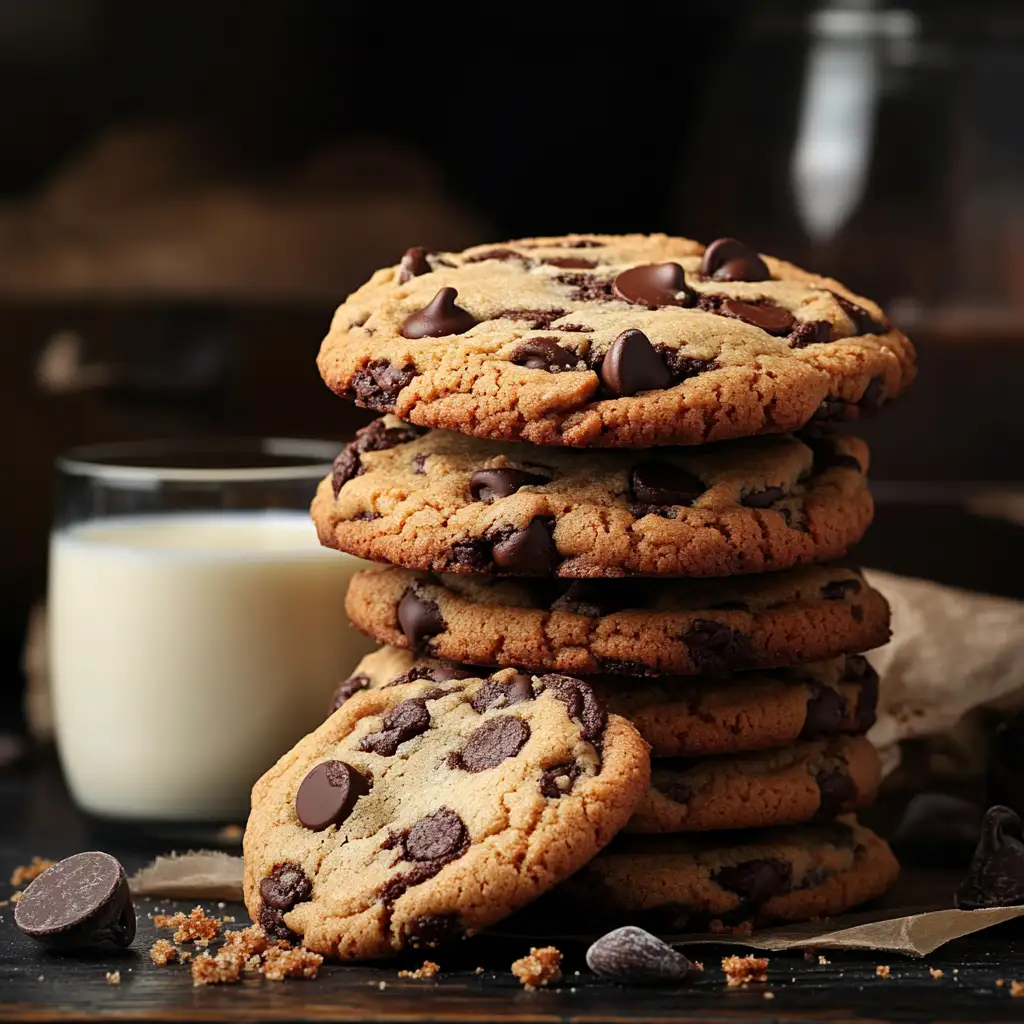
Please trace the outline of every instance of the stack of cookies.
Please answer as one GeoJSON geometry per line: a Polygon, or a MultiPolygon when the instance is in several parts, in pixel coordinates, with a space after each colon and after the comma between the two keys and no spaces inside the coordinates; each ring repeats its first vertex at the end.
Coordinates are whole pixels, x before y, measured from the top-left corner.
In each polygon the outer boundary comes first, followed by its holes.
{"type": "Polygon", "coordinates": [[[569,878],[550,898],[585,907],[595,926],[637,922],[672,932],[833,915],[886,890],[899,870],[887,846],[851,813],[874,800],[880,761],[864,734],[873,722],[878,680],[862,654],[889,639],[889,608],[856,569],[835,563],[860,539],[872,519],[866,445],[830,427],[877,408],[903,392],[914,376],[914,348],[874,304],[841,286],[726,238],[705,246],[685,239],[636,235],[534,239],[447,253],[411,248],[397,266],[381,270],[340,307],[318,358],[322,377],[335,392],[384,415],[359,432],[320,487],[311,510],[322,544],[381,563],[354,577],[347,602],[352,623],[383,644],[337,690],[332,717],[260,780],[246,840],[248,906],[267,925],[302,934],[305,944],[344,956],[373,955],[462,935],[492,923],[569,878]]]}

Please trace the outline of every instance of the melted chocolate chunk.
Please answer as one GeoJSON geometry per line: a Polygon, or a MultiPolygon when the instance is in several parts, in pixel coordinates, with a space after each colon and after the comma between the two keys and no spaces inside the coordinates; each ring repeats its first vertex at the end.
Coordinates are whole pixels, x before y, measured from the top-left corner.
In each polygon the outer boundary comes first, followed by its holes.
{"type": "Polygon", "coordinates": [[[767,266],[755,250],[744,243],[732,238],[719,238],[710,244],[705,250],[702,261],[701,272],[703,276],[722,281],[745,281],[752,282],[769,280],[771,276],[767,266]]]}
{"type": "Polygon", "coordinates": [[[677,350],[664,346],[654,346],[664,360],[670,371],[674,383],[678,383],[718,368],[718,362],[714,359],[705,359],[683,355],[677,350]]]}
{"type": "Polygon", "coordinates": [[[493,566],[493,561],[490,555],[491,544],[484,540],[476,538],[455,543],[451,548],[450,563],[461,566],[472,573],[487,573],[493,566]]]}
{"type": "Polygon", "coordinates": [[[612,394],[618,396],[631,396],[644,391],[668,388],[673,385],[673,377],[662,355],[657,351],[643,332],[634,328],[623,332],[616,338],[602,360],[599,373],[603,383],[612,394]]]}
{"type": "Polygon", "coordinates": [[[666,305],[689,306],[693,304],[694,294],[687,288],[683,269],[678,263],[669,263],[640,265],[622,272],[613,280],[613,289],[616,296],[625,301],[654,309],[666,305]]]}
{"type": "Polygon", "coordinates": [[[848,656],[844,682],[857,684],[860,688],[855,712],[855,732],[864,733],[874,725],[876,718],[876,711],[879,694],[879,676],[873,667],[862,655],[848,656]]]}
{"type": "Polygon", "coordinates": [[[593,332],[594,328],[590,326],[573,323],[559,325],[558,331],[572,333],[588,333],[593,332]]]}
{"type": "Polygon", "coordinates": [[[718,309],[719,314],[736,319],[761,329],[767,333],[776,336],[788,335],[793,327],[794,319],[791,313],[783,308],[767,301],[747,302],[724,297],[718,309]]]}
{"type": "Polygon", "coordinates": [[[428,305],[410,315],[401,325],[398,332],[404,337],[410,339],[418,339],[426,337],[441,337],[465,333],[477,324],[476,319],[467,311],[454,303],[458,293],[454,287],[445,287],[440,289],[434,298],[428,305]]]}
{"type": "Polygon", "coordinates": [[[757,906],[766,902],[773,897],[790,890],[792,882],[792,863],[776,858],[758,858],[731,866],[721,868],[713,873],[712,879],[723,888],[740,896],[745,904],[757,906]]]}
{"type": "Polygon", "coordinates": [[[603,734],[607,723],[607,714],[589,685],[579,679],[559,674],[548,674],[540,677],[539,682],[543,688],[551,689],[558,700],[562,702],[569,717],[579,721],[582,726],[582,737],[589,742],[597,742],[603,734]]]}
{"type": "Polygon", "coordinates": [[[801,440],[811,448],[813,455],[813,473],[819,474],[830,468],[836,467],[852,469],[858,472],[863,472],[863,468],[854,456],[839,452],[837,439],[829,433],[820,433],[812,428],[803,432],[800,436],[801,440]]]}
{"type": "Polygon", "coordinates": [[[399,369],[385,359],[372,361],[362,370],[353,375],[350,383],[356,404],[382,413],[393,412],[400,392],[409,385],[416,375],[415,367],[409,365],[399,369]]]}
{"type": "Polygon", "coordinates": [[[1024,904],[1024,846],[1021,817],[1008,807],[997,805],[988,809],[982,822],[981,837],[966,875],[955,894],[955,906],[967,910],[988,907],[1013,906],[1024,904]]]}
{"type": "Polygon", "coordinates": [[[658,677],[661,673],[647,665],[634,660],[609,657],[598,658],[602,674],[607,674],[637,678],[650,677],[658,677]]]}
{"type": "Polygon", "coordinates": [[[788,337],[790,347],[796,349],[819,343],[827,343],[833,340],[831,324],[826,321],[820,320],[816,321],[797,321],[788,337]]]}
{"type": "Polygon", "coordinates": [[[750,492],[741,497],[741,504],[746,507],[762,509],[768,508],[785,496],[785,491],[780,487],[769,487],[760,491],[750,492]]]}
{"type": "Polygon", "coordinates": [[[400,262],[399,269],[398,283],[403,284],[414,277],[433,272],[427,257],[433,250],[418,246],[407,249],[400,262]]]}
{"type": "Polygon", "coordinates": [[[524,528],[505,528],[495,532],[491,555],[494,563],[507,573],[522,575],[547,575],[554,571],[560,559],[552,534],[553,522],[545,517],[535,517],[524,528]]]}
{"type": "Polygon", "coordinates": [[[469,837],[464,823],[456,813],[446,808],[442,808],[429,816],[421,819],[409,830],[404,839],[403,848],[404,857],[410,861],[446,863],[462,855],[468,847],[469,837]]]}
{"type": "Polygon", "coordinates": [[[521,260],[525,262],[530,262],[529,257],[508,248],[494,248],[474,255],[470,257],[466,258],[464,262],[468,264],[492,260],[498,261],[521,260]]]}
{"type": "Polygon", "coordinates": [[[681,637],[688,647],[690,655],[700,673],[709,674],[718,674],[725,671],[749,667],[751,656],[751,645],[748,637],[729,626],[713,620],[695,619],[681,637]]]}
{"type": "Polygon", "coordinates": [[[291,941],[295,934],[284,924],[283,915],[300,903],[308,900],[312,893],[312,884],[300,866],[292,862],[284,862],[275,866],[267,877],[261,880],[259,889],[262,903],[259,914],[259,922],[269,937],[291,941]]]}
{"type": "Polygon", "coordinates": [[[574,761],[567,764],[556,766],[542,771],[540,786],[541,793],[545,798],[554,799],[570,794],[582,772],[580,765],[574,761]]]}
{"type": "Polygon", "coordinates": [[[425,646],[426,641],[444,631],[447,627],[436,602],[428,598],[413,584],[408,587],[400,600],[397,611],[398,621],[409,643],[411,649],[420,650],[425,646]]]}
{"type": "Polygon", "coordinates": [[[847,594],[856,594],[862,590],[862,582],[856,578],[836,580],[829,581],[821,586],[821,595],[824,600],[844,600],[847,594]]]}
{"type": "Polygon", "coordinates": [[[594,618],[600,617],[624,610],[644,608],[649,602],[650,588],[635,580],[624,579],[615,581],[597,580],[573,580],[567,587],[550,605],[552,611],[562,611],[594,618]]]}
{"type": "Polygon", "coordinates": [[[504,715],[492,719],[479,727],[471,734],[464,749],[458,757],[457,766],[471,773],[476,773],[495,767],[519,753],[530,737],[530,727],[524,720],[513,715],[504,715]]]}
{"type": "Polygon", "coordinates": [[[555,339],[542,337],[525,340],[508,357],[512,363],[531,369],[542,369],[552,372],[580,367],[581,361],[579,356],[558,344],[555,339]]]}
{"type": "Polygon", "coordinates": [[[306,775],[297,792],[295,802],[296,815],[303,827],[316,832],[323,831],[331,825],[341,825],[351,813],[359,797],[368,793],[370,789],[369,782],[363,774],[345,762],[338,760],[329,760],[316,765],[306,775]]]}
{"type": "Polygon", "coordinates": [[[456,913],[438,915],[425,915],[411,921],[407,928],[408,945],[414,949],[425,948],[434,948],[466,937],[465,929],[456,913]]]}
{"type": "Polygon", "coordinates": [[[331,701],[329,714],[332,714],[356,693],[370,686],[371,680],[366,675],[355,675],[340,683],[335,690],[331,701]]]}
{"type": "Polygon", "coordinates": [[[614,297],[611,281],[596,274],[578,273],[557,275],[555,280],[572,288],[571,298],[575,301],[611,301],[614,297]]]}
{"type": "Polygon", "coordinates": [[[579,257],[549,257],[541,260],[542,263],[565,269],[594,269],[598,264],[596,260],[579,257]]]}
{"type": "Polygon", "coordinates": [[[508,319],[526,323],[534,330],[547,329],[556,320],[565,314],[565,310],[560,308],[544,310],[536,310],[520,308],[516,309],[507,309],[493,314],[491,319],[508,319]]]}
{"type": "Polygon", "coordinates": [[[652,506],[690,506],[706,489],[704,482],[691,472],[664,461],[652,461],[639,463],[631,472],[631,491],[635,500],[642,504],[652,506]]]}
{"type": "Polygon", "coordinates": [[[888,325],[875,320],[873,316],[863,307],[834,292],[833,294],[837,302],[852,322],[854,335],[863,335],[867,334],[876,335],[886,333],[888,325]]]}
{"type": "Polygon", "coordinates": [[[878,409],[883,405],[884,401],[885,382],[883,376],[874,376],[870,380],[858,403],[859,406],[868,411],[874,411],[878,409]]]}
{"type": "Polygon", "coordinates": [[[535,698],[531,676],[521,673],[517,673],[504,683],[495,679],[488,679],[471,700],[471,707],[480,714],[491,708],[511,706],[535,698]]]}
{"type": "Polygon", "coordinates": [[[490,503],[499,498],[505,498],[515,493],[521,488],[528,485],[542,485],[550,482],[549,478],[523,470],[508,467],[481,470],[474,473],[470,481],[470,492],[474,501],[490,503]]]}
{"type": "Polygon", "coordinates": [[[820,802],[816,818],[832,818],[843,812],[846,805],[855,799],[857,793],[855,784],[843,766],[837,764],[821,768],[815,777],[820,793],[820,802]]]}
{"type": "Polygon", "coordinates": [[[364,452],[386,450],[413,441],[424,433],[423,429],[407,425],[390,428],[386,427],[384,420],[376,420],[367,426],[357,431],[355,438],[339,454],[334,461],[332,475],[333,492],[336,497],[345,483],[362,473],[360,457],[364,452]]]}
{"type": "Polygon", "coordinates": [[[838,733],[844,716],[845,706],[842,698],[839,693],[830,687],[821,685],[813,685],[807,701],[805,722],[799,738],[806,740],[811,740],[829,737],[838,733]]]}
{"type": "Polygon", "coordinates": [[[360,744],[360,750],[386,756],[393,756],[400,744],[426,731],[430,726],[430,715],[425,706],[426,697],[405,699],[389,711],[384,717],[381,732],[365,735],[360,744]]]}

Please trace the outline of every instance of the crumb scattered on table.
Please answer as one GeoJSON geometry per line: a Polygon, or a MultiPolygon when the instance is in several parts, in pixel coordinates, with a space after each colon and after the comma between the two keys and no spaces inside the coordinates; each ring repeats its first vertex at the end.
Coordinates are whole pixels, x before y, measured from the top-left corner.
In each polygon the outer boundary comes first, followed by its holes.
{"type": "Polygon", "coordinates": [[[876,965],[876,975],[879,977],[888,978],[890,975],[890,967],[887,965],[876,965]]]}
{"type": "Polygon", "coordinates": [[[234,983],[240,981],[245,964],[245,958],[238,952],[222,948],[215,957],[208,952],[196,956],[192,962],[191,971],[194,986],[234,983]]]}
{"type": "Polygon", "coordinates": [[[55,865],[58,861],[33,855],[30,865],[21,865],[15,868],[10,878],[10,886],[21,887],[32,881],[49,868],[55,865]]]}
{"type": "Polygon", "coordinates": [[[943,970],[935,968],[930,968],[929,971],[930,974],[933,979],[940,979],[944,974],[943,970]]]}
{"type": "Polygon", "coordinates": [[[316,977],[324,958],[319,954],[300,948],[285,948],[275,946],[266,950],[263,956],[262,975],[269,981],[282,981],[286,978],[298,978],[311,979],[316,977]]]}
{"type": "Polygon", "coordinates": [[[153,962],[159,966],[164,966],[178,961],[180,956],[180,952],[168,939],[159,939],[150,947],[150,955],[153,962]]]}
{"type": "Polygon", "coordinates": [[[23,892],[20,890],[16,890],[10,897],[9,902],[12,904],[17,904],[21,900],[23,896],[23,892]]]}
{"type": "Polygon", "coordinates": [[[830,961],[823,955],[819,955],[817,959],[819,965],[829,965],[830,961]]]}
{"type": "Polygon", "coordinates": [[[264,953],[271,944],[262,929],[259,925],[252,925],[242,930],[229,930],[224,933],[225,948],[236,948],[247,958],[264,953]]]}
{"type": "Polygon", "coordinates": [[[745,957],[731,955],[723,958],[721,965],[726,977],[728,987],[744,986],[752,982],[767,982],[768,959],[756,957],[749,955],[745,957]]]}
{"type": "Polygon", "coordinates": [[[775,998],[775,992],[768,990],[763,992],[762,997],[767,1000],[771,1000],[775,998]]]}
{"type": "Polygon", "coordinates": [[[425,960],[422,966],[414,970],[401,970],[397,973],[399,978],[417,980],[432,979],[437,975],[440,969],[438,964],[429,960],[425,960]]]}
{"type": "Polygon", "coordinates": [[[478,975],[484,973],[485,969],[482,967],[478,967],[474,970],[474,974],[478,975]]]}
{"type": "Polygon", "coordinates": [[[114,986],[120,985],[121,981],[121,975],[119,970],[112,972],[106,972],[105,977],[107,984],[114,986]]]}
{"type": "Polygon", "coordinates": [[[561,968],[562,953],[554,945],[539,948],[532,947],[528,955],[515,961],[511,966],[511,970],[527,991],[533,991],[550,983],[559,981],[562,977],[561,968]]]}
{"type": "Polygon", "coordinates": [[[1012,997],[1017,998],[1024,997],[1024,982],[1016,980],[1011,980],[1010,985],[1010,993],[1012,997]]]}
{"type": "Polygon", "coordinates": [[[1000,978],[995,981],[996,987],[1001,988],[1005,986],[1005,979],[1000,978]]]}
{"type": "Polygon", "coordinates": [[[378,984],[378,989],[381,991],[385,991],[387,987],[387,982],[382,980],[378,984]]]}
{"type": "Polygon", "coordinates": [[[208,916],[202,906],[196,906],[187,916],[180,912],[170,916],[159,914],[154,917],[154,925],[158,928],[177,928],[172,938],[176,942],[195,942],[197,946],[206,947],[220,932],[222,921],[216,917],[208,916]]]}

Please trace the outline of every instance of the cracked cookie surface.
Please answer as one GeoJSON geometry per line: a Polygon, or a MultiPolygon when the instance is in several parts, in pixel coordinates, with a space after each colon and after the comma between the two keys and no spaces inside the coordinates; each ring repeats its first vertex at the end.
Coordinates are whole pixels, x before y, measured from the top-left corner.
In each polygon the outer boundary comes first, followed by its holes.
{"type": "Polygon", "coordinates": [[[321,543],[369,559],[430,571],[581,578],[629,576],[720,576],[765,572],[838,557],[864,535],[874,509],[867,485],[868,452],[864,443],[854,437],[780,436],[753,438],[698,449],[676,448],[647,452],[571,452],[472,438],[450,431],[421,432],[389,416],[364,427],[336,459],[334,472],[319,485],[311,510],[321,543]]]}
{"type": "Polygon", "coordinates": [[[487,679],[423,680],[355,695],[315,731],[303,739],[255,784],[244,842],[244,897],[251,916],[272,936],[287,938],[317,952],[345,959],[385,957],[407,947],[430,947],[464,937],[495,922],[575,872],[623,827],[650,780],[647,746],[627,721],[606,713],[586,683],[562,675],[526,677],[507,670],[487,679]]]}
{"type": "Polygon", "coordinates": [[[664,235],[572,236],[477,246],[457,254],[410,248],[398,265],[380,270],[338,308],[317,359],[322,378],[334,392],[378,412],[392,412],[413,423],[492,438],[576,447],[686,445],[797,429],[816,418],[854,419],[903,393],[915,376],[915,349],[874,303],[849,291],[841,284],[756,252],[734,239],[720,239],[710,246],[664,235]]]}
{"type": "Polygon", "coordinates": [[[451,661],[573,673],[696,675],[790,666],[872,649],[889,640],[889,608],[882,594],[868,586],[859,570],[837,566],[802,567],[773,574],[730,579],[684,580],[530,580],[456,574],[434,574],[381,565],[354,575],[345,601],[349,617],[360,630],[380,642],[451,661]],[[412,615],[418,605],[430,614],[412,615]]]}
{"type": "MultiPolygon", "coordinates": [[[[874,722],[878,693],[878,677],[864,657],[854,655],[804,666],[761,673],[745,673],[714,680],[670,677],[656,679],[616,676],[592,676],[586,679],[605,708],[630,720],[650,746],[652,758],[694,757],[774,749],[802,740],[864,734],[874,722]]],[[[384,647],[361,660],[351,677],[339,683],[332,705],[332,711],[359,690],[396,685],[418,678],[440,679],[480,673],[478,668],[417,656],[406,650],[384,647]]]]}

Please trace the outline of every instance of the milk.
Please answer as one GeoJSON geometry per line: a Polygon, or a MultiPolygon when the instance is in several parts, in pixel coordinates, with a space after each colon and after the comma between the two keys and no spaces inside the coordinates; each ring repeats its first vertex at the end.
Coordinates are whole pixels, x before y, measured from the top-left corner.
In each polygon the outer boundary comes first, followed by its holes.
{"type": "Polygon", "coordinates": [[[367,562],[321,548],[307,514],[243,512],[100,519],[58,531],[52,538],[50,572],[51,657],[57,740],[63,768],[74,798],[85,810],[109,817],[158,820],[244,820],[252,783],[297,740],[324,720],[333,688],[374,645],[350,626],[343,607],[350,575],[367,562]]]}

